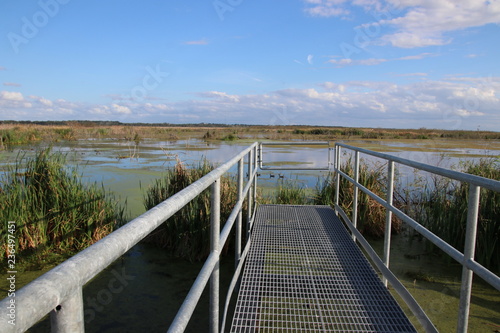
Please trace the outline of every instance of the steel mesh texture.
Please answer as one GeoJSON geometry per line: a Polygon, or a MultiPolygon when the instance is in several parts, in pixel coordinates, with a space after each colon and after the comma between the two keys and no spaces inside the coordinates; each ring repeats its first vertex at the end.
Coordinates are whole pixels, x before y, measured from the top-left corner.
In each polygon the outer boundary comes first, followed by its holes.
{"type": "Polygon", "coordinates": [[[252,241],[245,265],[230,332],[325,332],[329,331],[342,332],[417,332],[400,307],[382,283],[376,273],[331,208],[327,206],[262,205],[258,208],[252,235],[252,241]]]}

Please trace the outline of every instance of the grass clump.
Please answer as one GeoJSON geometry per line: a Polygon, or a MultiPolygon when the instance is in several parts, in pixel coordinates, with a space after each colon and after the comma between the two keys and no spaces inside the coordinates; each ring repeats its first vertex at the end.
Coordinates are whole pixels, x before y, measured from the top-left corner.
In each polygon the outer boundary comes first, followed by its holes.
{"type": "Polygon", "coordinates": [[[312,201],[308,197],[306,191],[303,187],[299,187],[295,185],[291,182],[280,181],[278,188],[273,199],[272,197],[271,200],[274,204],[305,205],[308,204],[312,201]]]}
{"type": "MultiPolygon", "coordinates": [[[[177,256],[193,261],[203,260],[210,252],[210,188],[208,188],[165,222],[145,240],[167,249],[177,256]]],[[[205,159],[196,166],[189,168],[179,161],[174,167],[168,170],[164,176],[147,189],[144,199],[144,205],[147,211],[199,179],[215,168],[205,159]]],[[[221,178],[221,229],[229,216],[236,201],[237,195],[236,183],[227,178],[221,178]]]]}
{"type": "MultiPolygon", "coordinates": [[[[386,211],[384,207],[379,204],[373,199],[359,189],[358,194],[358,217],[357,222],[358,230],[366,236],[377,238],[383,237],[385,230],[386,211]]],[[[361,159],[359,174],[359,182],[380,197],[385,198],[386,187],[386,168],[380,165],[370,166],[361,159]]],[[[327,178],[317,189],[316,204],[324,204],[334,207],[336,187],[336,174],[331,174],[327,178]]],[[[339,204],[348,216],[352,217],[354,198],[354,185],[350,183],[346,178],[340,176],[340,181],[339,204]]],[[[354,173],[353,164],[350,158],[341,165],[341,170],[352,178],[354,178],[354,173]]],[[[399,232],[402,222],[393,216],[392,225],[393,232],[399,232]]]]}
{"type": "MultiPolygon", "coordinates": [[[[418,221],[422,221],[422,224],[458,250],[463,253],[466,230],[469,184],[435,178],[430,184],[425,184],[422,190],[411,198],[412,209],[408,209],[410,215],[418,221]]],[[[500,232],[500,193],[481,188],[480,197],[475,259],[484,266],[494,271],[500,271],[500,232]]],[[[482,160],[464,162],[461,166],[464,172],[500,181],[500,164],[498,160],[490,159],[480,159],[482,160]]],[[[428,244],[433,248],[432,244],[428,244]]]]}
{"type": "Polygon", "coordinates": [[[105,236],[113,230],[116,225],[124,221],[124,209],[116,205],[116,203],[104,189],[96,184],[84,185],[75,170],[69,171],[65,166],[65,156],[59,153],[51,153],[50,149],[45,149],[37,153],[34,157],[25,159],[19,155],[15,165],[0,178],[0,218],[2,222],[0,238],[2,240],[0,248],[0,256],[5,257],[9,254],[7,246],[8,230],[8,221],[15,221],[17,258],[20,262],[42,261],[47,257],[54,258],[54,253],[64,256],[82,250],[105,236]]]}

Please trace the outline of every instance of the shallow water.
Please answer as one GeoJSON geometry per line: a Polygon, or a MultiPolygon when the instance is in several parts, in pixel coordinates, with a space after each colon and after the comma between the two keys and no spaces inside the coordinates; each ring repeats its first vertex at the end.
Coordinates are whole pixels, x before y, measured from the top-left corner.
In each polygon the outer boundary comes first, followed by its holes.
{"type": "MultiPolygon", "coordinates": [[[[110,332],[165,331],[175,314],[201,267],[201,263],[191,263],[172,257],[161,250],[140,244],[136,246],[87,285],[84,290],[86,326],[88,332],[110,332]],[[123,280],[121,285],[114,284],[118,275],[123,280]]],[[[143,141],[137,147],[131,142],[111,140],[84,140],[76,142],[61,142],[53,145],[53,149],[67,153],[68,165],[77,166],[84,179],[89,182],[102,182],[105,187],[117,195],[122,203],[126,203],[130,220],[144,212],[142,197],[146,188],[179,160],[188,165],[196,164],[204,158],[216,164],[223,163],[247,146],[250,142],[208,143],[200,140],[166,141],[143,141]]],[[[411,292],[415,292],[417,300],[426,308],[441,332],[452,332],[456,323],[460,270],[458,265],[444,261],[429,254],[415,241],[410,244],[409,237],[397,236],[393,242],[391,266],[411,292]],[[416,273],[429,274],[434,281],[426,281],[411,277],[416,273]]],[[[444,167],[455,165],[464,158],[474,159],[483,156],[499,157],[500,153],[500,142],[442,141],[429,140],[415,141],[365,141],[355,140],[346,143],[444,167]]],[[[500,325],[500,293],[478,283],[474,290],[470,331],[485,332],[494,331],[494,325],[500,325]]],[[[307,147],[275,147],[265,151],[274,152],[263,157],[272,166],[297,166],[300,161],[309,160],[303,167],[317,167],[328,166],[328,151],[324,148],[307,147]]],[[[278,181],[288,180],[306,188],[314,188],[319,180],[328,172],[308,171],[260,171],[259,186],[269,189],[275,187],[278,181]]],[[[205,297],[200,310],[195,315],[189,330],[193,332],[205,331],[207,302],[205,297]]],[[[14,162],[20,150],[28,156],[34,154],[33,147],[22,147],[13,151],[0,153],[0,163],[4,166],[14,162]]],[[[224,284],[231,275],[231,258],[224,258],[227,264],[222,266],[224,284]]],[[[26,272],[17,280],[21,284],[26,283],[41,272],[26,272]]],[[[42,323],[30,331],[36,332],[47,331],[47,323],[42,323]]],[[[411,182],[412,170],[402,171],[407,173],[407,182],[411,182]]],[[[380,242],[374,242],[375,248],[380,248],[380,242]]],[[[375,163],[374,159],[367,158],[370,162],[375,163]]],[[[0,284],[3,293],[4,285],[0,284]]]]}

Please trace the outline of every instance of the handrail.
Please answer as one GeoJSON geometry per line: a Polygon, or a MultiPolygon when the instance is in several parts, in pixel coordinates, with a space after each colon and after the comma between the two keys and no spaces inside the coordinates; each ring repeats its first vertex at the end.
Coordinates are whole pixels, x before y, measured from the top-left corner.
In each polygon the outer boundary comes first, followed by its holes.
{"type": "Polygon", "coordinates": [[[300,170],[316,171],[325,171],[330,170],[331,159],[330,158],[330,142],[312,142],[266,142],[265,143],[261,142],[259,145],[260,156],[259,163],[259,168],[262,170],[271,170],[275,171],[292,170],[296,171],[300,170]],[[282,167],[264,166],[264,145],[271,146],[306,146],[324,146],[328,148],[327,165],[324,167],[282,167]]]}
{"type": "MultiPolygon", "coordinates": [[[[16,326],[11,325],[5,320],[0,320],[0,332],[24,332],[49,313],[51,314],[52,331],[63,332],[84,332],[82,287],[108,266],[149,234],[198,195],[210,186],[216,187],[220,178],[233,166],[239,162],[242,166],[242,161],[248,154],[248,161],[249,169],[256,170],[257,143],[253,143],[230,160],[179,192],[123,226],[99,241],[28,284],[16,292],[15,300],[17,304],[23,304],[16,307],[16,326]]],[[[210,254],[204,267],[204,273],[210,271],[214,280],[218,281],[218,271],[214,272],[213,268],[218,267],[220,249],[224,244],[219,244],[210,254]]],[[[242,205],[245,195],[250,199],[255,195],[256,177],[256,172],[250,172],[248,182],[252,186],[247,186],[246,193],[240,193],[240,199],[237,203],[238,213],[233,215],[241,215],[242,205]]],[[[0,302],[0,314],[1,318],[7,318],[10,299],[6,298],[0,302]]],[[[220,201],[212,199],[212,203],[220,206],[220,201]]],[[[253,207],[249,202],[248,209],[250,215],[253,207]]],[[[218,307],[218,294],[213,308],[218,307]]],[[[217,326],[218,314],[216,320],[215,326],[217,326]]],[[[223,230],[224,236],[228,232],[223,230]]],[[[221,236],[217,233],[217,239],[221,236]]]]}
{"type": "MultiPolygon", "coordinates": [[[[348,145],[341,143],[335,143],[335,157],[336,187],[335,206],[339,208],[339,189],[340,177],[344,177],[355,186],[355,198],[357,198],[357,190],[361,190],[387,209],[386,231],[384,237],[384,264],[388,269],[389,265],[390,235],[390,212],[394,214],[420,234],[462,265],[462,282],[460,296],[459,316],[457,327],[457,332],[467,332],[473,272],[479,276],[493,287],[500,291],[500,277],[478,263],[474,259],[478,218],[480,187],[500,192],[500,181],[433,166],[390,155],[348,145]],[[464,253],[462,253],[417,222],[392,204],[392,196],[394,163],[397,163],[464,182],[470,183],[469,189],[468,208],[466,234],[464,253]],[[388,161],[388,176],[387,193],[391,193],[386,200],[381,198],[358,182],[359,152],[384,159],[388,161]],[[355,180],[340,170],[341,147],[351,150],[355,152],[355,180]]],[[[356,225],[357,199],[355,199],[353,205],[353,215],[352,222],[343,214],[339,211],[348,224],[349,228],[356,225]]],[[[358,233],[353,233],[354,239],[358,233]]]]}
{"type": "Polygon", "coordinates": [[[335,145],[370,155],[384,159],[425,171],[446,177],[461,181],[467,182],[471,184],[495,191],[500,193],[500,181],[490,179],[479,176],[439,167],[414,161],[391,155],[373,151],[341,143],[336,143],[335,145]]]}

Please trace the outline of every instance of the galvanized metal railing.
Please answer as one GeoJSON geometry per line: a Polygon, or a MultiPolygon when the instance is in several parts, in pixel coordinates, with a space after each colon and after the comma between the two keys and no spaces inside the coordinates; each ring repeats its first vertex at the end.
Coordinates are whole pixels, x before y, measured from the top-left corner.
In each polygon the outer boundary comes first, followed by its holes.
{"type": "Polygon", "coordinates": [[[184,330],[207,283],[210,279],[210,332],[219,332],[219,261],[221,250],[227,240],[232,228],[236,222],[236,266],[239,262],[241,254],[241,243],[243,202],[247,199],[247,233],[250,229],[255,210],[257,177],[256,179],[258,143],[254,143],[227,162],[176,194],[117,230],[101,240],[30,283],[16,292],[15,298],[16,306],[16,319],[15,326],[8,323],[8,308],[10,300],[6,298],[0,302],[0,332],[24,332],[50,312],[52,332],[84,332],[84,310],[82,292],[83,286],[108,266],[149,234],[207,188],[211,186],[211,252],[181,308],[170,328],[170,332],[180,332],[184,330]],[[220,178],[238,163],[238,200],[221,233],[220,231],[220,178]],[[245,188],[243,188],[244,159],[247,158],[248,170],[248,178],[245,188]]]}
{"type": "MultiPolygon", "coordinates": [[[[496,289],[500,291],[500,279],[497,275],[478,263],[474,259],[478,218],[480,187],[495,191],[500,192],[500,181],[493,180],[456,171],[433,166],[382,153],[372,151],[340,143],[335,143],[335,151],[334,170],[336,174],[336,185],[335,208],[347,223],[353,234],[353,238],[361,237],[356,228],[357,220],[358,190],[361,190],[387,209],[383,262],[378,263],[379,259],[377,255],[364,239],[359,241],[383,273],[384,282],[387,286],[387,279],[391,276],[389,269],[391,229],[391,219],[393,214],[399,218],[463,266],[458,319],[457,332],[467,332],[473,273],[477,275],[496,289]],[[469,185],[467,220],[464,254],[460,252],[393,205],[394,173],[395,163],[400,164],[470,184],[469,185]],[[388,161],[388,174],[387,195],[386,199],[381,198],[359,183],[359,173],[360,153],[380,158],[388,161]],[[343,177],[355,185],[354,190],[352,222],[339,205],[339,195],[340,177],[343,177]],[[345,148],[354,152],[354,179],[341,170],[341,148],[345,148]]],[[[406,293],[404,286],[397,286],[399,282],[392,277],[390,283],[405,300],[409,297],[406,293]]],[[[413,312],[412,305],[407,303],[413,312]]]]}

